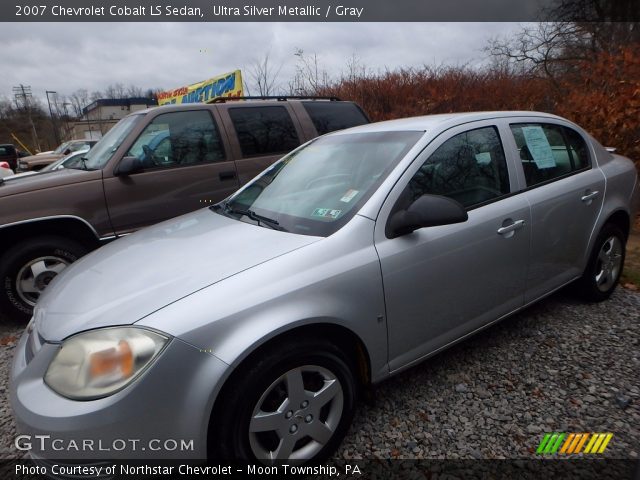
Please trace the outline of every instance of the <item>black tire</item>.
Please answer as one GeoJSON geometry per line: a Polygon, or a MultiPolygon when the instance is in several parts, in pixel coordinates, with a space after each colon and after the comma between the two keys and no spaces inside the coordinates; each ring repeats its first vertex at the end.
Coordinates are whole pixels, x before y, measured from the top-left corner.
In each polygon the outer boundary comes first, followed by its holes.
{"type": "MultiPolygon", "coordinates": [[[[60,265],[72,263],[82,256],[87,253],[88,249],[78,242],[58,236],[42,236],[21,242],[17,245],[7,250],[0,258],[0,280],[2,284],[0,291],[0,312],[11,320],[28,322],[33,312],[33,301],[37,300],[38,292],[25,292],[18,288],[18,278],[29,263],[38,259],[51,259],[46,261],[47,266],[55,266],[58,260],[60,265]]],[[[34,284],[40,285],[44,289],[55,275],[55,271],[51,270],[38,276],[38,280],[34,276],[34,284]]]]}
{"type": "MultiPolygon", "coordinates": [[[[314,463],[326,459],[337,449],[351,423],[355,409],[357,390],[353,362],[338,346],[322,340],[296,339],[294,343],[284,344],[253,357],[255,361],[234,373],[223,390],[221,398],[217,403],[210,422],[209,449],[209,461],[219,460],[271,462],[257,456],[251,443],[249,429],[255,409],[261,398],[282,375],[303,366],[321,367],[335,377],[342,389],[341,397],[336,396],[322,408],[309,404],[305,409],[301,408],[304,403],[284,409],[280,421],[296,423],[299,429],[295,434],[291,432],[292,426],[287,423],[288,435],[294,435],[294,454],[303,455],[306,447],[314,454],[299,463],[314,463]],[[333,433],[324,443],[316,442],[307,433],[314,421],[316,427],[334,424],[333,433]],[[338,422],[332,411],[340,406],[342,410],[338,422]],[[317,417],[308,421],[313,414],[317,417]],[[292,414],[289,420],[284,416],[292,414]]],[[[274,431],[253,434],[253,442],[268,451],[276,451],[281,437],[274,431]]],[[[277,398],[279,393],[288,397],[288,392],[279,390],[288,388],[283,380],[272,392],[262,403],[262,410],[270,402],[274,407],[265,411],[274,411],[281,400],[277,398]]],[[[321,374],[306,371],[302,374],[305,390],[319,391],[313,384],[319,380],[312,376],[321,374]]]]}
{"type": "Polygon", "coordinates": [[[579,294],[585,301],[592,302],[600,302],[609,298],[615,289],[619,281],[624,265],[626,246],[626,236],[622,230],[614,224],[606,224],[600,232],[596,240],[587,265],[583,275],[576,284],[577,290],[579,294]],[[607,266],[603,264],[601,252],[611,248],[611,241],[616,242],[619,248],[619,254],[615,256],[619,261],[619,266],[614,269],[602,268],[607,266]],[[596,279],[600,275],[600,280],[596,279]],[[603,281],[606,277],[607,281],[603,281]]]}

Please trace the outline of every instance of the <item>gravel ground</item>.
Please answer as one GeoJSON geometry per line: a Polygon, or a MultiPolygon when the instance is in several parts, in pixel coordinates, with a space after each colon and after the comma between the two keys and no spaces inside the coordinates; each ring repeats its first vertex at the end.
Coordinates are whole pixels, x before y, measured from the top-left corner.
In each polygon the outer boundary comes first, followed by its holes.
{"type": "MultiPolygon", "coordinates": [[[[619,288],[609,301],[593,305],[582,304],[566,292],[561,292],[378,386],[372,404],[360,403],[353,426],[335,457],[346,459],[375,458],[468,458],[532,458],[544,432],[613,432],[614,436],[605,453],[608,458],[638,459],[640,443],[640,294],[619,288]]],[[[15,429],[7,399],[7,376],[16,341],[23,327],[5,321],[0,327],[0,454],[4,459],[22,456],[13,446],[15,429]]]]}

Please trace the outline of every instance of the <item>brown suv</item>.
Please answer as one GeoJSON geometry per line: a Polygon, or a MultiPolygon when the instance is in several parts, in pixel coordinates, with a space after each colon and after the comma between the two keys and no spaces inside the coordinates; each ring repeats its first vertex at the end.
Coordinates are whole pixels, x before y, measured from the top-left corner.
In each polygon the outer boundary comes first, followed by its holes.
{"type": "Polygon", "coordinates": [[[222,200],[284,154],[312,138],[331,131],[367,123],[367,117],[356,104],[335,99],[295,99],[284,97],[276,100],[227,101],[210,104],[194,104],[157,107],[133,113],[121,120],[89,151],[77,167],[0,181],[0,312],[12,318],[28,318],[39,295],[53,278],[70,263],[103,243],[141,228],[222,200]]]}

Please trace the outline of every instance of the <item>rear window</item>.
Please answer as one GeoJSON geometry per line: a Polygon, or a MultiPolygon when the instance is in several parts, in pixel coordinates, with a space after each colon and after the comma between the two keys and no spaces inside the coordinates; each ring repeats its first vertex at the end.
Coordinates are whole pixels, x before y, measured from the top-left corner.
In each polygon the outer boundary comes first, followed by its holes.
{"type": "Polygon", "coordinates": [[[13,147],[9,146],[0,146],[0,156],[3,156],[14,155],[15,151],[14,151],[13,147]]]}
{"type": "Polygon", "coordinates": [[[279,106],[262,106],[258,107],[230,108],[228,111],[237,134],[243,157],[287,153],[301,144],[291,118],[286,108],[279,106]]]}
{"type": "Polygon", "coordinates": [[[352,103],[346,102],[312,101],[309,102],[302,102],[305,109],[309,115],[319,135],[323,135],[330,132],[370,123],[358,106],[352,103]]]}

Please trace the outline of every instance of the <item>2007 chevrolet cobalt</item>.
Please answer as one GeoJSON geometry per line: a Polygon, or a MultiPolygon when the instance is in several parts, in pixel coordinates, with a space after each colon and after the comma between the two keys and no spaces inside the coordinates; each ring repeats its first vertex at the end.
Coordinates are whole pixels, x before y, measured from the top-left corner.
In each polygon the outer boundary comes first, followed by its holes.
{"type": "Polygon", "coordinates": [[[218,458],[301,461],[326,457],[338,446],[350,423],[359,392],[515,312],[573,281],[589,301],[604,301],[616,287],[623,265],[627,238],[637,199],[637,175],[632,161],[608,151],[576,125],[553,115],[523,111],[440,115],[380,123],[334,133],[309,142],[279,161],[222,203],[148,228],[111,244],[78,261],[57,277],[37,304],[33,318],[19,343],[12,370],[11,400],[20,433],[30,436],[45,434],[65,445],[90,439],[105,449],[55,451],[35,442],[31,454],[37,457],[218,458]],[[192,448],[163,448],[168,443],[192,448]]]}

